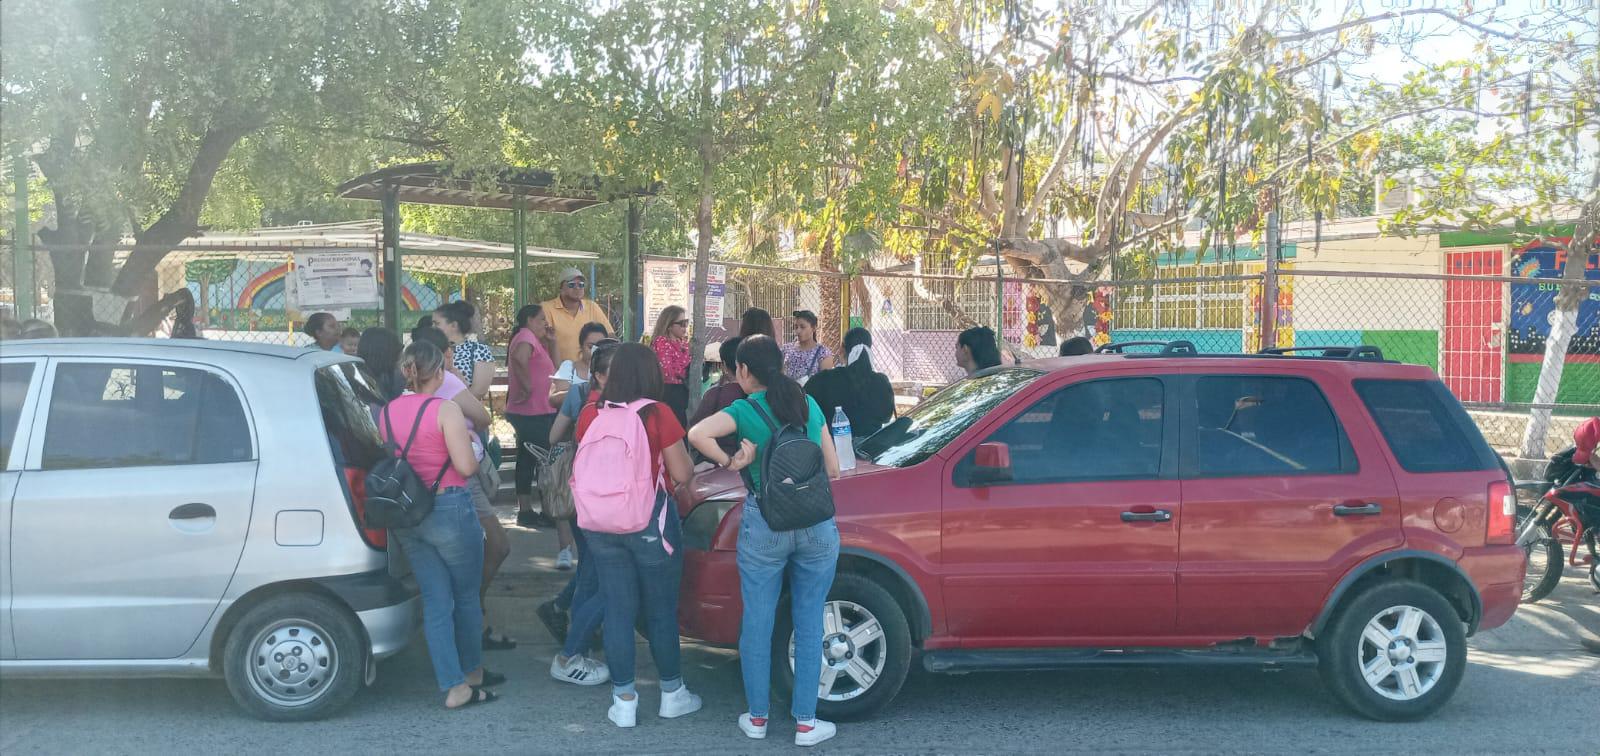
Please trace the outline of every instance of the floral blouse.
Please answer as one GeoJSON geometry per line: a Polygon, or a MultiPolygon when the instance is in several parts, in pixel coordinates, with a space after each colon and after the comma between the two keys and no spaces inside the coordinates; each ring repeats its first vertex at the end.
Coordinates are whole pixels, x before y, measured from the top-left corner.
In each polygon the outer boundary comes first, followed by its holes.
{"type": "Polygon", "coordinates": [[[818,343],[813,349],[801,350],[795,341],[783,343],[781,349],[784,361],[784,371],[787,376],[797,381],[802,381],[819,372],[823,361],[833,356],[831,350],[825,345],[818,343]]]}
{"type": "Polygon", "coordinates": [[[665,383],[670,384],[682,384],[685,380],[690,362],[689,341],[662,337],[652,341],[652,346],[657,354],[665,383]]]}

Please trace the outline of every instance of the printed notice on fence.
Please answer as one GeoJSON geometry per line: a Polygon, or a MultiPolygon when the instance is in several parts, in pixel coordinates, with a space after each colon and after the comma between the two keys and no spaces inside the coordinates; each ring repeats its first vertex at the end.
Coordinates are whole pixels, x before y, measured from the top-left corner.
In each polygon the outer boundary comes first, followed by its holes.
{"type": "Polygon", "coordinates": [[[379,301],[375,252],[360,250],[309,250],[294,253],[295,269],[288,288],[291,307],[299,311],[376,306],[379,301]]]}
{"type": "MultiPolygon", "coordinates": [[[[666,307],[677,305],[688,310],[692,302],[694,265],[688,262],[657,260],[646,260],[643,273],[646,330],[653,328],[657,318],[666,307]]],[[[726,267],[722,264],[709,264],[707,271],[707,294],[705,306],[705,322],[709,328],[721,327],[724,315],[724,297],[726,281],[726,267]]]]}

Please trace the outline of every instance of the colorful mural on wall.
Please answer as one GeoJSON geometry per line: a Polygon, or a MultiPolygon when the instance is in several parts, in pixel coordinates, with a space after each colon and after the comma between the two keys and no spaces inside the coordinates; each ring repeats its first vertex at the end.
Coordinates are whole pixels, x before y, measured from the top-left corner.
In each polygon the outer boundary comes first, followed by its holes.
{"type": "MultiPolygon", "coordinates": [[[[275,330],[287,327],[285,282],[289,269],[288,262],[276,262],[241,260],[216,281],[200,274],[208,271],[192,262],[186,273],[186,284],[201,305],[198,317],[206,326],[234,330],[275,330]]],[[[437,292],[405,273],[401,292],[405,310],[413,312],[430,311],[442,303],[449,294],[437,292]]],[[[375,325],[378,319],[378,310],[355,310],[351,318],[361,324],[369,320],[375,325]]],[[[218,261],[202,261],[209,264],[218,261]]]]}
{"type": "MultiPolygon", "coordinates": [[[[1513,283],[1510,288],[1510,316],[1508,332],[1508,350],[1511,362],[1526,361],[1518,358],[1525,355],[1542,359],[1550,329],[1550,319],[1554,310],[1558,283],[1513,283]]],[[[1559,279],[1564,275],[1567,253],[1553,245],[1542,244],[1525,247],[1514,256],[1510,268],[1512,276],[1525,279],[1559,279]]],[[[1595,357],[1600,354],[1600,290],[1591,289],[1586,300],[1579,304],[1577,331],[1568,350],[1569,362],[1579,356],[1595,357]]],[[[1586,261],[1584,279],[1591,281],[1600,281],[1600,254],[1591,253],[1586,261]]]]}

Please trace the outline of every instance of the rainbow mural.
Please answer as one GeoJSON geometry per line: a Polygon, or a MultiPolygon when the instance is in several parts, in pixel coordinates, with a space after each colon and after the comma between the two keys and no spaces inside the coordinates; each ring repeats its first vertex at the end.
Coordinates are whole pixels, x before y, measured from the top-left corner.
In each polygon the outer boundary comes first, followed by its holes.
{"type": "MultiPolygon", "coordinates": [[[[234,306],[242,310],[283,310],[285,305],[285,283],[289,270],[289,265],[285,263],[264,270],[243,283],[234,306]]],[[[417,293],[412,289],[421,286],[414,281],[404,280],[401,292],[405,310],[418,311],[423,310],[417,293]]],[[[424,288],[426,297],[436,300],[440,297],[432,290],[424,288]]],[[[380,271],[379,281],[384,280],[380,271]]]]}

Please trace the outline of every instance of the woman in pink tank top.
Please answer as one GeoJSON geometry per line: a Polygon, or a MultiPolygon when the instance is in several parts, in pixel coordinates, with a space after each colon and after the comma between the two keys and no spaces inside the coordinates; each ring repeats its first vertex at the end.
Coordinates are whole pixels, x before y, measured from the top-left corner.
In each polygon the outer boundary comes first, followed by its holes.
{"type": "Polygon", "coordinates": [[[394,536],[404,550],[419,585],[423,605],[424,633],[439,689],[446,693],[445,706],[452,709],[494,701],[497,697],[485,688],[504,682],[505,676],[486,671],[481,665],[483,621],[480,594],[484,556],[483,533],[466,482],[477,471],[478,463],[472,448],[472,436],[459,406],[436,396],[445,377],[444,355],[436,345],[420,339],[406,348],[400,365],[411,391],[391,401],[380,414],[379,430],[385,439],[391,441],[426,484],[437,484],[433,510],[416,527],[396,530],[394,536]]]}

